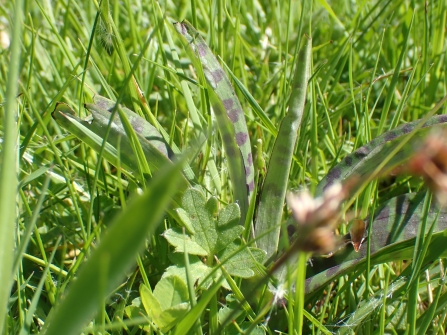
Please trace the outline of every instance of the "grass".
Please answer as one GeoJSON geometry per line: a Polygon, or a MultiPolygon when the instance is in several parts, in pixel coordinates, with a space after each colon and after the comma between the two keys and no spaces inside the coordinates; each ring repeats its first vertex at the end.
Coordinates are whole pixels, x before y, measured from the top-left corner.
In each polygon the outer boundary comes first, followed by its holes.
{"type": "MultiPolygon", "coordinates": [[[[383,174],[399,166],[407,166],[433,128],[443,129],[445,121],[428,121],[441,124],[422,129],[417,121],[406,136],[399,127],[446,111],[442,100],[446,93],[445,42],[446,3],[442,2],[385,1],[202,1],[70,1],[11,1],[0,4],[0,32],[9,36],[9,44],[0,34],[0,217],[0,333],[80,334],[202,333],[377,334],[445,334],[447,293],[444,284],[445,214],[428,192],[410,211],[389,205],[397,196],[427,189],[422,179],[398,172],[383,174]],[[184,50],[202,43],[197,35],[186,43],[172,24],[185,18],[194,25],[230,79],[245,116],[253,157],[254,192],[245,190],[246,152],[239,153],[235,130],[226,117],[222,94],[209,83],[208,66],[184,50]],[[330,216],[341,219],[302,229],[289,246],[286,224],[294,221],[284,206],[286,190],[307,190],[318,197],[334,175],[329,173],[333,167],[348,179],[357,174],[362,175],[340,210],[330,216]],[[313,292],[304,292],[304,279],[330,268],[340,257],[326,259],[313,255],[333,242],[333,229],[341,236],[350,231],[349,217],[354,211],[359,219],[369,218],[368,241],[363,244],[366,260],[313,292]],[[375,250],[374,243],[393,225],[374,216],[389,207],[392,218],[408,217],[416,224],[412,236],[375,250]],[[93,102],[95,93],[120,103],[110,109],[123,122],[119,130],[107,118],[99,125],[81,121],[93,111],[83,106],[93,102]],[[150,140],[142,139],[124,105],[147,121],[137,123],[153,135],[150,140]],[[271,277],[269,271],[284,261],[275,255],[280,248],[289,258],[282,276],[271,277]],[[172,164],[150,141],[163,141],[177,158],[172,164]],[[308,59],[301,54],[308,35],[313,40],[308,59]],[[378,137],[363,157],[352,153],[378,137]],[[327,234],[319,241],[315,227],[327,234]],[[358,163],[351,171],[348,160],[358,163]],[[300,93],[307,92],[305,106],[300,93]],[[305,265],[310,256],[314,266],[305,265]],[[265,250],[271,260],[262,259],[265,250]],[[185,191],[193,185],[197,191],[185,191]]],[[[435,187],[434,198],[439,199],[443,193],[435,187]]]]}

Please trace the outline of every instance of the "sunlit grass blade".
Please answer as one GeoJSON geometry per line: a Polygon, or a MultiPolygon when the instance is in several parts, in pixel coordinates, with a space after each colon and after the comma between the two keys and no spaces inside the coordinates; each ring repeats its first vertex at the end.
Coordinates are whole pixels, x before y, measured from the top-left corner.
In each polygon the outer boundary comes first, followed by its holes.
{"type": "MultiPolygon", "coordinates": [[[[47,174],[44,182],[42,187],[41,194],[36,205],[33,210],[33,215],[30,221],[26,225],[26,229],[23,234],[21,238],[20,243],[17,249],[15,257],[13,269],[15,274],[17,270],[22,259],[24,253],[28,244],[32,231],[35,227],[42,205],[47,194],[46,194],[50,180],[50,174],[47,174]]],[[[22,196],[22,200],[26,200],[22,190],[19,191],[22,196]]]]}
{"type": "Polygon", "coordinates": [[[25,335],[30,334],[30,327],[34,317],[37,308],[39,304],[39,299],[40,299],[44,283],[45,283],[46,277],[50,269],[50,264],[52,264],[55,255],[57,250],[60,243],[61,237],[59,237],[55,244],[55,247],[52,253],[48,259],[48,262],[42,274],[41,278],[37,287],[35,290],[32,300],[27,312],[25,322],[19,334],[20,335],[25,335]]]}
{"type": "Polygon", "coordinates": [[[1,114],[3,121],[3,136],[0,153],[0,211],[1,215],[0,234],[0,333],[4,329],[6,313],[9,299],[13,275],[12,271],[14,258],[14,229],[17,218],[17,206],[18,164],[17,159],[18,155],[17,144],[18,129],[17,122],[19,106],[16,99],[18,89],[21,52],[22,36],[23,0],[15,1],[11,41],[10,58],[8,68],[6,92],[6,102],[4,110],[1,114]]]}
{"type": "Polygon", "coordinates": [[[46,324],[44,334],[48,335],[59,334],[78,334],[86,324],[94,315],[103,301],[116,287],[123,278],[126,271],[134,264],[136,256],[143,246],[145,240],[156,228],[169,204],[172,195],[176,192],[181,175],[181,160],[174,165],[165,168],[163,172],[157,174],[149,185],[143,195],[133,199],[125,211],[118,216],[112,223],[106,234],[102,239],[98,247],[84,266],[79,272],[77,280],[69,287],[66,297],[55,309],[46,324]]]}
{"type": "Polygon", "coordinates": [[[427,331],[434,319],[436,315],[439,315],[440,313],[439,309],[444,307],[446,294],[443,294],[442,297],[445,298],[441,300],[441,295],[443,289],[444,279],[439,279],[439,285],[437,289],[436,294],[433,301],[428,308],[418,319],[416,325],[416,332],[419,334],[427,334],[427,331]]]}
{"type": "Polygon", "coordinates": [[[377,134],[381,135],[385,125],[391,104],[399,78],[401,68],[403,65],[403,60],[407,53],[408,44],[412,29],[415,15],[414,11],[407,32],[407,36],[406,34],[404,44],[401,48],[401,52],[399,58],[395,67],[394,72],[389,88],[381,115],[380,121],[378,126],[378,130],[377,134]]]}

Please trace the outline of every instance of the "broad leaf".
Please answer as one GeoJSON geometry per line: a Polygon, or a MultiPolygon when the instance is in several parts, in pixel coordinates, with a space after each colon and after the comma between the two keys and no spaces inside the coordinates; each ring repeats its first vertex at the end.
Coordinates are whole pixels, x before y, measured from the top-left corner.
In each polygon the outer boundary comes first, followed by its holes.
{"type": "Polygon", "coordinates": [[[218,259],[223,263],[223,265],[228,272],[234,276],[245,278],[249,278],[255,275],[254,269],[255,263],[262,263],[265,258],[265,251],[260,249],[252,248],[243,248],[234,254],[237,250],[241,248],[242,244],[239,238],[238,240],[232,242],[218,255],[218,259]]]}
{"type": "Polygon", "coordinates": [[[185,234],[177,228],[171,228],[164,232],[163,235],[171,245],[175,247],[175,252],[186,252],[192,255],[205,256],[209,253],[204,249],[196,242],[195,242],[191,236],[185,234]]]}
{"type": "MultiPolygon", "coordinates": [[[[372,222],[371,251],[371,264],[377,264],[386,262],[412,258],[413,254],[415,237],[418,231],[418,225],[420,224],[425,193],[412,194],[402,195],[385,202],[382,207],[375,211],[374,221],[372,222]]],[[[330,258],[326,261],[333,263],[334,262],[341,263],[306,280],[306,292],[311,293],[323,287],[336,278],[344,274],[363,269],[363,265],[366,259],[366,244],[361,247],[357,254],[351,247],[347,247],[345,251],[330,258]]],[[[434,232],[432,239],[432,243],[440,243],[436,238],[442,238],[441,232],[447,228],[447,210],[438,208],[432,204],[428,220],[430,224],[426,226],[427,233],[432,221],[439,215],[435,223],[434,232]]],[[[446,239],[443,243],[447,243],[446,239]]]]}
{"type": "MultiPolygon", "coordinates": [[[[202,286],[207,288],[211,281],[202,282],[204,278],[210,274],[214,267],[214,257],[216,256],[225,267],[230,275],[248,278],[255,274],[256,263],[261,263],[265,256],[265,252],[259,249],[246,247],[241,243],[240,236],[244,228],[238,224],[240,217],[239,205],[235,204],[230,204],[219,211],[217,199],[213,197],[207,200],[201,191],[192,188],[185,191],[182,200],[183,209],[177,211],[184,226],[189,226],[188,232],[173,228],[167,230],[163,235],[171,245],[175,247],[175,251],[204,257],[206,264],[201,263],[197,258],[190,257],[190,272],[195,283],[198,279],[202,286]]],[[[167,270],[167,274],[177,274],[186,280],[184,257],[174,256],[173,260],[175,265],[167,270]]],[[[214,268],[215,272],[214,278],[220,275],[220,270],[214,268]]]]}
{"type": "MultiPolygon", "coordinates": [[[[198,257],[193,255],[189,255],[189,270],[192,275],[193,281],[196,282],[202,283],[202,287],[209,287],[212,283],[213,279],[217,279],[222,275],[220,270],[215,271],[212,277],[208,277],[213,269],[202,262],[198,257]],[[204,280],[205,278],[209,278],[205,281],[204,280]]],[[[178,276],[184,280],[184,282],[187,282],[186,273],[186,269],[184,261],[184,255],[179,253],[169,254],[169,258],[174,265],[167,268],[162,277],[174,276],[172,275],[178,276]]],[[[229,289],[228,283],[223,286],[229,289]]]]}
{"type": "Polygon", "coordinates": [[[188,290],[183,280],[177,276],[169,276],[161,279],[157,284],[153,293],[144,285],[140,285],[140,291],[141,301],[148,315],[155,324],[159,327],[162,332],[166,333],[180,321],[189,309],[188,294],[188,290]]]}
{"type": "MultiPolygon", "coordinates": [[[[104,139],[111,114],[109,112],[96,107],[92,109],[93,113],[93,121],[86,121],[81,119],[76,116],[74,111],[67,105],[63,103],[58,103],[53,113],[53,116],[59,124],[88,145],[97,152],[99,152],[104,139]]],[[[103,156],[114,165],[118,165],[118,161],[130,172],[138,176],[139,174],[139,163],[133,152],[133,147],[120,121],[112,123],[103,156]],[[119,146],[120,152],[116,151],[119,146]]],[[[144,154],[146,160],[152,172],[157,171],[163,166],[172,165],[172,161],[160,151],[148,140],[144,137],[137,134],[138,139],[144,154]]],[[[178,185],[178,195],[189,186],[189,181],[182,175],[178,185]]],[[[157,140],[158,146],[161,141],[157,140]]],[[[176,203],[181,200],[175,199],[176,203]]]]}
{"type": "Polygon", "coordinates": [[[212,197],[207,201],[202,193],[196,189],[189,188],[184,194],[182,201],[183,208],[189,215],[189,219],[194,230],[194,234],[190,238],[199,244],[211,257],[227,246],[231,242],[235,240],[242,232],[244,228],[238,224],[240,214],[238,204],[232,204],[221,210],[219,214],[218,221],[214,218],[216,199],[212,197]]]}
{"type": "MultiPolygon", "coordinates": [[[[420,122],[420,119],[400,126],[381,135],[344,158],[343,160],[330,170],[328,174],[321,180],[316,189],[316,195],[320,195],[324,190],[335,182],[342,181],[353,175],[357,175],[361,178],[370,175],[377,167],[378,163],[385,159],[400,143],[403,136],[411,132],[420,122]]],[[[438,115],[430,118],[421,129],[417,130],[413,136],[388,162],[383,170],[388,170],[406,161],[414,155],[416,146],[435,128],[445,129],[447,126],[447,115],[438,115]]]]}
{"type": "Polygon", "coordinates": [[[280,227],[283,211],[283,207],[289,179],[289,174],[296,142],[304,111],[308,81],[310,76],[311,57],[312,46],[311,39],[307,39],[297,60],[296,71],[294,77],[291,97],[288,112],[282,121],[275,141],[262,190],[256,218],[255,235],[261,237],[256,241],[259,247],[267,252],[267,260],[276,254],[278,250],[280,227]]]}
{"type": "Polygon", "coordinates": [[[181,41],[193,62],[197,70],[202,70],[208,87],[208,92],[219,130],[223,139],[223,143],[228,159],[228,167],[234,192],[235,201],[239,203],[241,207],[241,221],[244,222],[248,207],[248,199],[251,193],[254,189],[254,174],[253,159],[251,149],[250,139],[246,124],[244,112],[235,92],[228,77],[222,68],[214,55],[198,31],[187,21],[174,23],[176,30],[181,38],[181,41]]]}

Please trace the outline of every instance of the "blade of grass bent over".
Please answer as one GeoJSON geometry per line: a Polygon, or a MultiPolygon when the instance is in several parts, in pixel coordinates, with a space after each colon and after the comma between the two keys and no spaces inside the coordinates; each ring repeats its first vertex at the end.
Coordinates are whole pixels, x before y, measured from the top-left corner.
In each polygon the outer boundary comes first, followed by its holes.
{"type": "Polygon", "coordinates": [[[310,37],[303,46],[297,61],[295,76],[293,82],[292,93],[289,104],[289,111],[282,121],[278,133],[273,149],[262,191],[256,219],[255,236],[265,235],[257,239],[258,247],[267,251],[267,259],[276,254],[278,248],[280,227],[284,202],[292,159],[299,128],[302,118],[304,109],[307,87],[310,71],[312,43],[310,37]]]}
{"type": "Polygon", "coordinates": [[[228,158],[228,163],[229,171],[234,191],[235,200],[238,201],[241,209],[241,222],[244,223],[245,218],[248,208],[248,200],[250,195],[254,188],[254,171],[250,140],[243,110],[234,90],[226,74],[204,40],[195,28],[186,20],[181,23],[178,22],[174,24],[176,30],[181,37],[181,40],[191,59],[198,70],[202,68],[209,89],[208,92],[216,118],[219,129],[223,140],[223,144],[228,158]]]}
{"type": "Polygon", "coordinates": [[[181,175],[181,167],[183,162],[179,161],[174,165],[161,169],[162,173],[155,176],[143,195],[139,196],[130,203],[126,210],[116,218],[101,241],[98,247],[81,269],[78,277],[69,288],[66,296],[50,315],[45,325],[44,335],[73,334],[78,334],[86,324],[94,315],[104,298],[112,292],[124,277],[126,271],[134,264],[136,255],[141,249],[147,236],[155,230],[169,204],[171,196],[176,192],[181,175]]]}

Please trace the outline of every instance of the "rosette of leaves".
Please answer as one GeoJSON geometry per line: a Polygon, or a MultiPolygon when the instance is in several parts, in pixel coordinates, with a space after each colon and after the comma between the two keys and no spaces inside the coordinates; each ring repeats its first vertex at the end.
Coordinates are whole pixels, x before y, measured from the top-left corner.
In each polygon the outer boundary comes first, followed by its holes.
{"type": "MultiPolygon", "coordinates": [[[[182,208],[176,209],[182,228],[172,228],[165,231],[163,235],[175,249],[175,253],[170,257],[174,264],[166,270],[164,277],[172,275],[178,275],[186,280],[185,256],[179,253],[189,254],[189,263],[188,270],[194,282],[198,282],[201,287],[209,287],[213,278],[203,281],[213,269],[215,270],[212,277],[216,278],[221,275],[220,269],[214,269],[217,265],[215,259],[216,257],[229,274],[236,277],[247,278],[254,276],[257,263],[262,263],[266,253],[259,249],[245,246],[240,237],[244,229],[239,223],[240,211],[238,204],[234,203],[228,205],[219,211],[219,204],[216,198],[212,197],[207,200],[202,192],[197,189],[191,188],[184,192],[182,200],[182,208]]],[[[223,283],[225,287],[229,288],[227,283],[223,283]]]]}

